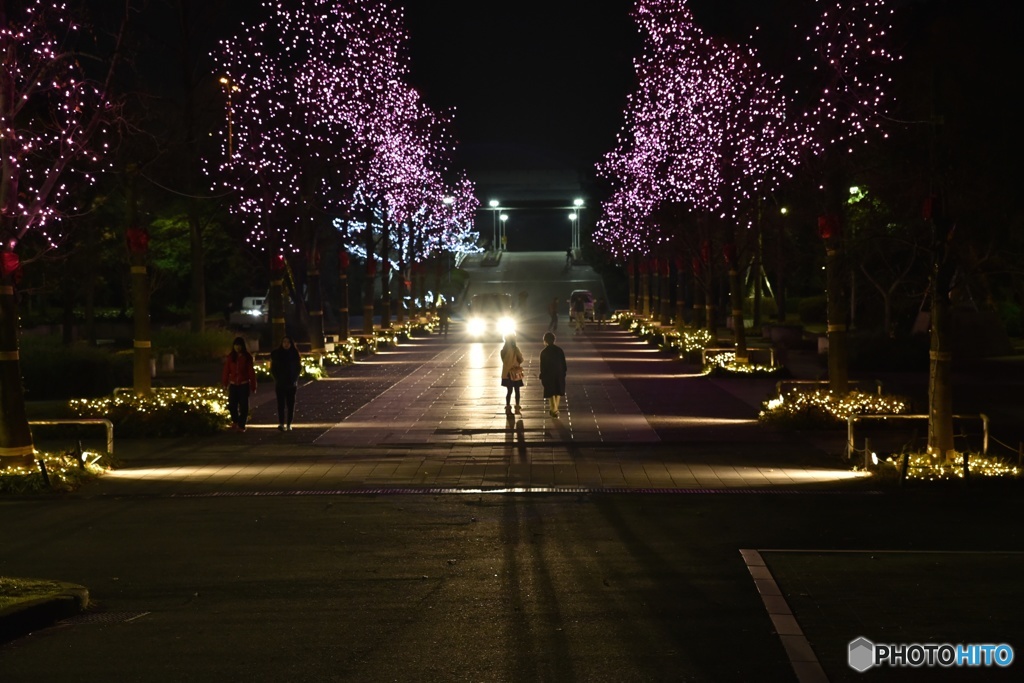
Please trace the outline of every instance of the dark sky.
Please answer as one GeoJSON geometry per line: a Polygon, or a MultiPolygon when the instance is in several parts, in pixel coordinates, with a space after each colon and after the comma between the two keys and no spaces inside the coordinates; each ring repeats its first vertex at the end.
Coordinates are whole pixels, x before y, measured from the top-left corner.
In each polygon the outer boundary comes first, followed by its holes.
{"type": "Polygon", "coordinates": [[[503,143],[542,148],[589,167],[611,148],[621,123],[621,113],[632,84],[632,68],[637,32],[628,14],[632,0],[605,0],[601,4],[582,0],[519,0],[515,2],[429,2],[421,0],[407,4],[407,17],[414,82],[435,109],[455,108],[455,133],[464,145],[503,143]]]}

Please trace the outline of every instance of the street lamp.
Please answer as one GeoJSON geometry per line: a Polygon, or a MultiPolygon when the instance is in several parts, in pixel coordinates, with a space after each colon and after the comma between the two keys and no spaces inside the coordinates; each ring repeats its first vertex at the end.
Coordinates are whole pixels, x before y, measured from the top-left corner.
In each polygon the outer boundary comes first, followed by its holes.
{"type": "Polygon", "coordinates": [[[576,207],[574,215],[574,230],[573,243],[574,255],[577,254],[580,247],[581,240],[580,239],[579,218],[581,215],[584,204],[584,200],[581,198],[574,198],[573,203],[574,207],[576,207]]]}
{"type": "Polygon", "coordinates": [[[492,229],[492,248],[496,249],[497,241],[497,221],[499,201],[495,199],[489,200],[489,205],[492,209],[493,222],[492,229]]]}
{"type": "Polygon", "coordinates": [[[227,92],[227,114],[228,136],[228,155],[230,159],[233,154],[233,124],[232,117],[233,113],[232,100],[232,93],[239,91],[238,86],[233,83],[229,77],[223,76],[218,79],[227,92]]]}
{"type": "Polygon", "coordinates": [[[571,244],[570,248],[573,252],[574,257],[575,255],[576,235],[577,229],[577,225],[578,215],[575,211],[567,215],[571,223],[571,244]]]}
{"type": "Polygon", "coordinates": [[[500,234],[501,246],[503,251],[507,240],[506,226],[506,222],[509,218],[508,214],[502,213],[499,217],[501,227],[500,234]]]}

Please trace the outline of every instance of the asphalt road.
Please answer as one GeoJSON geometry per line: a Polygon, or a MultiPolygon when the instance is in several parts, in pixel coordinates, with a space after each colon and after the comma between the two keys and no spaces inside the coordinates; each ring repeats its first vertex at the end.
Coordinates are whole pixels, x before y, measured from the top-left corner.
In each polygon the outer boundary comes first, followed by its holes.
{"type": "MultiPolygon", "coordinates": [[[[739,552],[741,548],[881,548],[1022,550],[1019,526],[998,528],[990,523],[1014,515],[1018,504],[1006,497],[921,494],[746,494],[726,495],[480,495],[152,497],[1,501],[4,575],[53,576],[88,586],[97,605],[93,613],[0,647],[0,679],[6,682],[99,681],[709,681],[796,680],[739,552]]],[[[978,610],[999,610],[999,595],[978,610]]]]}

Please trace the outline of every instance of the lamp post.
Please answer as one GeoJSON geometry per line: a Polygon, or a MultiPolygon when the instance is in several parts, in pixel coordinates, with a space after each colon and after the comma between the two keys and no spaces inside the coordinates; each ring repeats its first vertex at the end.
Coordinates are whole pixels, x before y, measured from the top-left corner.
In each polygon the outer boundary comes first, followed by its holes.
{"type": "Polygon", "coordinates": [[[233,117],[232,94],[240,89],[235,85],[230,78],[226,76],[221,76],[219,81],[226,91],[227,95],[227,115],[228,137],[228,155],[230,159],[233,154],[233,117]]]}
{"type": "Polygon", "coordinates": [[[506,223],[509,217],[508,214],[503,213],[499,215],[500,225],[500,233],[499,237],[502,250],[504,250],[504,246],[506,243],[507,236],[506,229],[506,223]]]}
{"type": "Polygon", "coordinates": [[[576,198],[573,202],[575,209],[574,215],[575,215],[573,243],[574,256],[577,256],[581,245],[579,219],[582,213],[582,209],[584,205],[584,200],[581,198],[576,198]]]}
{"type": "Polygon", "coordinates": [[[575,212],[571,212],[568,216],[571,226],[571,241],[570,248],[573,253],[574,259],[576,255],[575,251],[578,214],[575,212]]]}
{"type": "Polygon", "coordinates": [[[492,248],[496,249],[497,245],[497,226],[499,201],[495,199],[489,200],[489,205],[492,209],[493,222],[492,229],[492,248]]]}

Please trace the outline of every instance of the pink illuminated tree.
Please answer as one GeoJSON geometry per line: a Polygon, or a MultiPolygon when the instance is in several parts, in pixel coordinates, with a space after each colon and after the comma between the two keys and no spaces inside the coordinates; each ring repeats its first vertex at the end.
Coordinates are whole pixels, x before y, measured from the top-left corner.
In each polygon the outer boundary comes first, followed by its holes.
{"type": "MultiPolygon", "coordinates": [[[[264,2],[268,20],[247,27],[241,36],[224,42],[219,61],[229,93],[224,161],[217,170],[225,183],[238,194],[235,210],[245,228],[251,246],[271,256],[272,284],[283,282],[291,257],[303,253],[307,264],[316,264],[326,230],[339,230],[343,251],[365,259],[364,321],[373,326],[373,281],[378,271],[386,294],[393,251],[404,244],[417,243],[406,234],[427,188],[434,188],[431,162],[438,156],[439,144],[429,136],[437,133],[437,117],[407,83],[408,61],[402,11],[385,0],[303,0],[297,3],[264,2]]],[[[275,332],[275,339],[284,334],[283,322],[275,332]]],[[[306,276],[311,291],[315,278],[306,276]]]]}
{"type": "Polygon", "coordinates": [[[664,245],[675,251],[686,249],[699,261],[695,272],[702,277],[706,293],[706,325],[713,330],[716,324],[709,290],[712,283],[710,244],[720,244],[730,272],[738,356],[745,358],[738,259],[737,235],[748,233],[757,201],[795,171],[801,155],[813,144],[803,124],[794,118],[792,102],[782,94],[781,79],[766,76],[752,52],[709,37],[695,24],[686,0],[641,0],[633,13],[645,36],[643,55],[636,60],[638,86],[627,106],[626,123],[617,148],[608,155],[598,170],[612,181],[616,191],[605,205],[595,239],[620,259],[631,253],[655,253],[664,245]],[[683,213],[695,218],[682,221],[683,213]]]}
{"type": "Polygon", "coordinates": [[[75,188],[94,182],[94,174],[102,169],[107,148],[106,126],[117,118],[119,108],[110,96],[110,87],[124,30],[123,22],[116,40],[115,55],[107,64],[106,76],[98,82],[84,74],[79,63],[79,28],[63,1],[37,0],[22,3],[0,0],[0,235],[0,467],[33,465],[34,446],[25,411],[18,347],[19,328],[16,292],[23,265],[20,261],[21,245],[30,243],[37,252],[59,247],[65,236],[66,218],[85,210],[76,204],[75,188]]]}
{"type": "Polygon", "coordinates": [[[844,255],[843,216],[849,185],[847,162],[856,145],[867,144],[885,137],[891,98],[888,92],[892,67],[899,57],[892,51],[888,37],[893,21],[892,0],[822,0],[823,11],[806,39],[810,54],[806,57],[813,66],[813,92],[818,95],[806,113],[806,120],[822,151],[810,163],[822,189],[819,231],[826,249],[828,363],[830,387],[834,393],[844,394],[848,392],[847,330],[849,310],[848,269],[844,255]]]}

